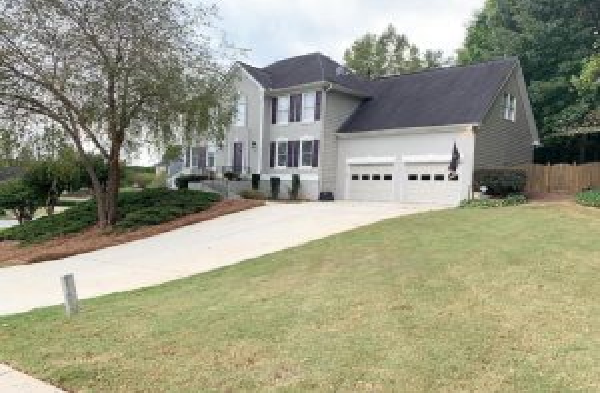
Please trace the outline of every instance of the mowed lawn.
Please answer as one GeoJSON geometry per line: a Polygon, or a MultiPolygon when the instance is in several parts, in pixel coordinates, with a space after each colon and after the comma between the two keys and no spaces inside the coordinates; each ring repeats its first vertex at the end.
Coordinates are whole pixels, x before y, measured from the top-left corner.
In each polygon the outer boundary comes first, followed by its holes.
{"type": "Polygon", "coordinates": [[[481,210],[449,210],[394,219],[233,266],[153,288],[84,301],[82,314],[67,321],[60,306],[0,319],[0,361],[72,391],[135,392],[344,391],[432,392],[481,391],[513,392],[600,391],[600,211],[569,205],[551,205],[481,210]]]}

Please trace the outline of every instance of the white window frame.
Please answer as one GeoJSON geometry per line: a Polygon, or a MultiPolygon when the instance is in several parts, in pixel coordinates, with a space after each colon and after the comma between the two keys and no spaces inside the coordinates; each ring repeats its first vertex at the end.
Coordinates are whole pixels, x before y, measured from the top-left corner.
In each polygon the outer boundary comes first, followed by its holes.
{"type": "Polygon", "coordinates": [[[504,119],[510,121],[515,122],[516,120],[516,111],[517,101],[516,97],[509,93],[505,93],[504,98],[504,119]]]}
{"type": "Polygon", "coordinates": [[[285,125],[289,124],[290,109],[290,98],[289,94],[284,96],[277,96],[277,125],[285,125]]]}
{"type": "Polygon", "coordinates": [[[303,123],[315,123],[316,96],[316,92],[312,92],[304,93],[302,95],[302,119],[301,119],[303,123]],[[310,106],[306,104],[308,104],[308,99],[306,98],[311,98],[312,102],[310,106]]]}
{"type": "Polygon", "coordinates": [[[304,137],[300,139],[300,147],[299,168],[302,169],[313,169],[312,162],[313,162],[314,150],[314,138],[308,137],[304,137]],[[304,154],[304,142],[311,142],[311,160],[310,165],[306,166],[302,164],[304,164],[303,160],[304,154]]]}
{"type": "Polygon", "coordinates": [[[207,148],[206,161],[206,167],[209,168],[216,168],[216,152],[214,148],[210,147],[207,148]],[[214,165],[210,165],[210,162],[209,157],[212,156],[213,164],[214,165]]]}
{"type": "Polygon", "coordinates": [[[276,153],[275,160],[276,158],[275,167],[278,169],[287,169],[288,167],[287,165],[289,153],[289,143],[288,139],[282,138],[280,138],[276,140],[276,153]],[[285,143],[285,152],[286,150],[285,159],[285,165],[281,166],[280,164],[279,166],[280,148],[280,143],[285,143]]]}
{"type": "Polygon", "coordinates": [[[240,127],[246,126],[247,122],[247,107],[248,105],[246,96],[239,94],[236,104],[236,109],[234,125],[240,127]]]}

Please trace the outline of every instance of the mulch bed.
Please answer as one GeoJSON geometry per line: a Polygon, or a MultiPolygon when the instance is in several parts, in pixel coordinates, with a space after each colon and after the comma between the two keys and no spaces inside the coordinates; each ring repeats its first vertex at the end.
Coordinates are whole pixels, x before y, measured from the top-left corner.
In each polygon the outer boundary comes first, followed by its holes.
{"type": "Polygon", "coordinates": [[[68,235],[41,243],[22,247],[15,241],[8,241],[0,242],[0,267],[29,264],[46,261],[60,259],[79,254],[93,251],[149,237],[189,225],[216,218],[220,216],[234,213],[264,205],[264,201],[254,200],[226,200],[217,203],[208,209],[202,212],[185,216],[175,220],[159,225],[146,227],[128,232],[107,232],[95,227],[74,235],[68,235]]]}

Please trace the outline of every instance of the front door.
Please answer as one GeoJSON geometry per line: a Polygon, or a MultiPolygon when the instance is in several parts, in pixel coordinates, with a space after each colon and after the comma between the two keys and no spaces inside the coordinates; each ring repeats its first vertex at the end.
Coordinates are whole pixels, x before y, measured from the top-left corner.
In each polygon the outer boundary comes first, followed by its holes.
{"type": "Polygon", "coordinates": [[[237,173],[241,173],[242,172],[243,160],[243,155],[242,142],[235,142],[233,146],[233,172],[237,173]]]}

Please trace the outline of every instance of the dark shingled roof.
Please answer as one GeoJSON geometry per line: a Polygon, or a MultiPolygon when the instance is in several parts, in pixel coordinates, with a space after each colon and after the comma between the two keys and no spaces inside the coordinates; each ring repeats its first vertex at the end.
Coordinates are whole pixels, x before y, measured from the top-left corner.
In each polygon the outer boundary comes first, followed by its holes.
{"type": "Polygon", "coordinates": [[[516,58],[511,58],[461,67],[442,68],[372,80],[370,92],[373,97],[364,101],[338,132],[344,133],[400,128],[479,123],[483,120],[500,89],[519,62],[516,58]]]}
{"type": "Polygon", "coordinates": [[[491,61],[468,66],[441,68],[369,80],[357,75],[349,73],[338,75],[337,69],[342,65],[319,53],[314,53],[281,60],[263,68],[258,68],[242,63],[238,63],[266,89],[281,89],[318,82],[330,82],[348,89],[367,98],[342,127],[339,132],[346,133],[397,128],[420,127],[477,123],[481,122],[503,84],[518,64],[518,58],[511,58],[491,61]]]}
{"type": "Polygon", "coordinates": [[[239,64],[264,87],[270,89],[278,89],[292,87],[317,82],[330,82],[338,84],[349,89],[354,90],[358,93],[364,93],[365,86],[368,82],[356,75],[351,74],[337,75],[337,70],[341,65],[321,53],[314,53],[295,57],[278,61],[264,68],[257,68],[240,62],[239,64]]]}

